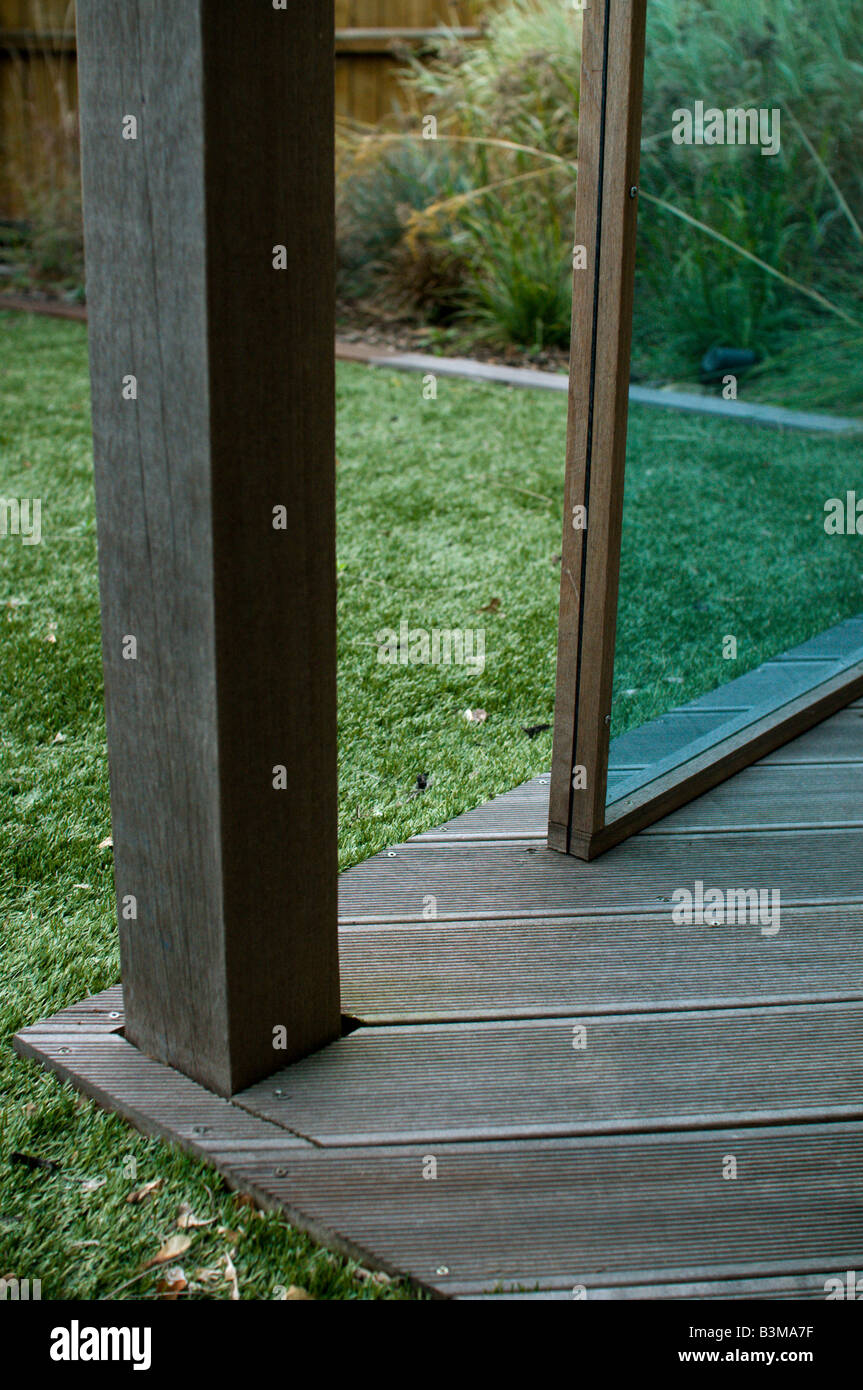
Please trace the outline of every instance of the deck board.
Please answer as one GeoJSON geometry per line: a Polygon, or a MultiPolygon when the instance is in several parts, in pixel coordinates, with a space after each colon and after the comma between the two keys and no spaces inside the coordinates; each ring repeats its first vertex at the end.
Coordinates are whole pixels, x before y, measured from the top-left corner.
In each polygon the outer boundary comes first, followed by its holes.
{"type": "Polygon", "coordinates": [[[608,1136],[455,1144],[430,1148],[405,1146],[298,1152],[279,1179],[264,1161],[244,1167],[249,1180],[268,1189],[287,1210],[311,1210],[331,1230],[347,1234],[389,1267],[404,1270],[445,1294],[544,1289],[601,1288],[824,1273],[860,1268],[863,1263],[863,1126],[854,1122],[638,1136],[608,1136]],[[423,1180],[423,1162],[430,1154],[438,1159],[438,1178],[423,1180]],[[723,1166],[728,1156],[737,1158],[737,1180],[723,1179],[723,1166]]]}
{"type": "MultiPolygon", "coordinates": [[[[806,806],[814,803],[818,809],[819,825],[860,827],[863,814],[863,748],[859,762],[809,766],[768,760],[740,772],[737,776],[640,833],[645,836],[730,828],[752,830],[797,829],[806,806]]],[[[548,781],[537,777],[518,789],[416,837],[414,843],[427,843],[447,839],[494,839],[502,837],[545,839],[548,819],[548,781]]]]}
{"type": "Polygon", "coordinates": [[[729,1124],[863,1118],[863,1003],[778,1008],[570,1018],[362,1029],[242,1092],[236,1099],[245,1109],[325,1146],[421,1143],[718,1127],[729,1124]]]}
{"type": "Polygon", "coordinates": [[[527,841],[430,844],[412,840],[359,865],[341,876],[340,916],[343,921],[424,921],[425,898],[436,897],[438,914],[480,919],[501,911],[524,913],[540,910],[577,916],[605,911],[654,913],[670,922],[674,890],[702,881],[711,886],[778,890],[784,905],[843,904],[856,911],[863,906],[863,826],[840,829],[810,829],[770,832],[635,836],[588,865],[527,841]]]}
{"type": "Polygon", "coordinates": [[[343,1011],[372,1023],[447,1021],[648,1011],[863,999],[863,910],[851,914],[845,909],[785,910],[781,930],[775,938],[763,938],[747,926],[716,928],[675,928],[645,916],[586,920],[519,918],[346,928],[340,933],[343,1011]]]}
{"type": "Polygon", "coordinates": [[[117,987],[23,1031],[15,1045],[140,1127],[206,1158],[234,1185],[334,1247],[393,1274],[404,1273],[440,1297],[570,1300],[577,1285],[592,1299],[824,1298],[826,1278],[863,1265],[863,704],[858,702],[590,865],[543,848],[547,775],[345,873],[341,882],[342,1009],[362,1025],[329,1047],[226,1102],[142,1054],[123,1038],[122,993],[117,987]],[[781,890],[781,930],[768,937],[755,925],[677,927],[671,919],[672,893],[701,879],[709,886],[781,890]],[[572,1048],[575,1026],[586,1028],[587,1049],[572,1048]],[[722,1177],[729,1156],[737,1160],[737,1178],[722,1177]],[[422,1176],[433,1156],[438,1176],[422,1176]]]}

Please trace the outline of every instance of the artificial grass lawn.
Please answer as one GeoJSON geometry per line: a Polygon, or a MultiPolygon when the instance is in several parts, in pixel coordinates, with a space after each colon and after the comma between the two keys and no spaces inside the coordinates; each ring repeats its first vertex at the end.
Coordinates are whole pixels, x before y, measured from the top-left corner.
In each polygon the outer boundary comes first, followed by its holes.
{"type": "MultiPolygon", "coordinates": [[[[0,497],[42,497],[42,544],[26,548],[17,536],[0,539],[0,1016],[3,1111],[0,1121],[0,1274],[42,1279],[43,1298],[106,1297],[135,1276],[172,1233],[181,1201],[215,1223],[199,1229],[181,1263],[189,1280],[232,1250],[242,1298],[271,1298],[277,1285],[299,1284],[319,1298],[412,1297],[405,1285],[376,1285],[279,1219],[237,1204],[212,1171],[170,1147],[145,1138],[12,1053],[7,1039],[19,1027],[116,982],[119,972],[113,917],[110,818],[102,706],[85,330],[78,324],[0,314],[0,497]],[[57,1169],[29,1169],[9,1160],[15,1150],[54,1161],[57,1169]],[[163,1185],[141,1206],[126,1203],[129,1192],[158,1177],[163,1185]],[[124,1175],[129,1155],[137,1161],[136,1179],[124,1175]]],[[[340,847],[343,867],[489,798],[550,766],[551,733],[528,739],[522,726],[552,722],[565,400],[560,395],[441,380],[437,400],[423,400],[421,378],[345,365],[339,367],[340,847]],[[405,621],[414,628],[485,628],[485,670],[378,663],[376,633],[405,621]],[[487,710],[485,723],[467,724],[467,708],[487,710]],[[427,791],[410,796],[420,772],[431,778],[427,791]]],[[[859,444],[849,440],[783,434],[664,412],[635,410],[631,422],[613,732],[618,733],[739,673],[862,608],[860,538],[824,535],[823,501],[859,484],[859,444]],[[722,660],[722,638],[738,637],[739,661],[722,660]]],[[[158,1269],[119,1292],[120,1297],[157,1297],[158,1269]]],[[[229,1297],[230,1286],[200,1281],[190,1297],[229,1297]]]]}

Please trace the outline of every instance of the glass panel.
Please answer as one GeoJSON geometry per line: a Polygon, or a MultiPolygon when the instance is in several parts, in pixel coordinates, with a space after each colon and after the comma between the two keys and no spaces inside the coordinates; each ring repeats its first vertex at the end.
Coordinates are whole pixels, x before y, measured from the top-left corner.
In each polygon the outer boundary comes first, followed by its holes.
{"type": "Polygon", "coordinates": [[[608,800],[613,803],[693,756],[863,659],[863,618],[834,629],[863,610],[863,485],[858,428],[863,412],[863,315],[860,303],[863,191],[859,160],[863,70],[855,66],[863,31],[861,16],[836,6],[819,13],[818,25],[790,25],[800,6],[732,0],[709,4],[649,5],[632,376],[608,800]],[[754,418],[744,408],[754,405],[825,414],[831,418],[778,429],[776,417],[754,418]],[[664,392],[689,396],[687,411],[661,408],[651,403],[664,392]]]}

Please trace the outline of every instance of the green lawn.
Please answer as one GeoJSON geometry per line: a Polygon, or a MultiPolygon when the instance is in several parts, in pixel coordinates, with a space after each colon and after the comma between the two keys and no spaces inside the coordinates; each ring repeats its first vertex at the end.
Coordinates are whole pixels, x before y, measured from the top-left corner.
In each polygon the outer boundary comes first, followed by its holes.
{"type": "MultiPolygon", "coordinates": [[[[233,1251],[242,1297],[270,1298],[276,1285],[298,1284],[320,1298],[410,1297],[407,1288],[375,1284],[277,1218],[237,1204],[210,1169],[140,1135],[12,1053],[7,1040],[16,1028],[117,981],[119,971],[114,929],[111,850],[98,848],[111,830],[103,727],[85,329],[80,325],[0,313],[0,496],[42,498],[42,544],[26,548],[15,535],[0,539],[0,1068],[0,1174],[0,1274],[42,1279],[43,1298],[106,1297],[134,1276],[172,1233],[183,1201],[214,1224],[199,1229],[181,1262],[189,1280],[233,1251]],[[56,1169],[30,1169],[9,1160],[16,1150],[54,1161],[56,1169]],[[128,1205],[129,1191],[159,1177],[162,1185],[143,1205],[128,1205]],[[129,1155],[138,1163],[136,1181],[123,1175],[129,1155]]],[[[552,721],[565,400],[560,395],[440,380],[437,400],[423,400],[421,378],[341,365],[338,378],[341,854],[343,868],[549,767],[551,734],[528,739],[522,727],[552,721]],[[404,620],[413,628],[485,629],[485,670],[378,663],[376,633],[404,620]],[[487,710],[485,723],[467,724],[467,708],[487,710]],[[419,773],[430,776],[428,791],[410,796],[419,773]]],[[[640,723],[863,608],[860,538],[826,537],[821,521],[825,499],[862,486],[859,442],[778,433],[640,409],[631,421],[614,733],[640,723]],[[724,635],[738,637],[739,660],[721,659],[724,635]]],[[[149,1272],[119,1295],[157,1297],[158,1273],[149,1272]]],[[[190,1296],[228,1298],[228,1283],[201,1280],[190,1296]]]]}

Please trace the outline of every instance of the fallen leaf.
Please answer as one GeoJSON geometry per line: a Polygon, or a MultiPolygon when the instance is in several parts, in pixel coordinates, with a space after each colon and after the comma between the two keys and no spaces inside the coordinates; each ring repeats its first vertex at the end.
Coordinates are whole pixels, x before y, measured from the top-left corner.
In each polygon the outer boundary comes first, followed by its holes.
{"type": "Polygon", "coordinates": [[[100,849],[113,848],[113,841],[112,837],[107,837],[102,841],[101,841],[98,847],[100,849]]]}
{"type": "Polygon", "coordinates": [[[129,1194],[126,1198],[126,1202],[130,1204],[138,1204],[142,1202],[162,1185],[163,1178],[157,1178],[145,1184],[129,1194]]]}
{"type": "Polygon", "coordinates": [[[355,1273],[357,1278],[364,1282],[370,1282],[380,1286],[389,1285],[392,1281],[391,1277],[382,1271],[371,1271],[363,1267],[358,1267],[355,1273]]]}
{"type": "Polygon", "coordinates": [[[189,1204],[184,1202],[180,1207],[176,1223],[179,1229],[189,1229],[207,1226],[213,1224],[216,1218],[203,1219],[196,1216],[189,1204]]]}
{"type": "Polygon", "coordinates": [[[523,727],[523,732],[531,739],[535,737],[540,733],[551,729],[552,725],[548,723],[534,725],[523,727]]]}
{"type": "Polygon", "coordinates": [[[500,610],[501,601],[499,597],[493,597],[486,606],[477,609],[478,612],[496,613],[500,610]]]}
{"type": "Polygon", "coordinates": [[[484,709],[468,710],[464,711],[463,718],[469,723],[483,723],[487,718],[487,713],[484,709]]]}
{"type": "Polygon", "coordinates": [[[62,744],[66,742],[66,735],[61,733],[57,733],[53,740],[53,745],[62,744]]]}
{"type": "Polygon", "coordinates": [[[106,1184],[107,1178],[103,1176],[86,1180],[81,1183],[80,1192],[87,1193],[95,1191],[99,1189],[106,1184]]]}
{"type": "Polygon", "coordinates": [[[218,1282],[222,1279],[223,1273],[221,1267],[201,1267],[196,1270],[194,1277],[195,1281],[205,1284],[212,1284],[218,1282]]]}
{"type": "Polygon", "coordinates": [[[190,1236],[171,1236],[163,1245],[156,1255],[144,1264],[143,1269],[147,1269],[171,1261],[186,1252],[192,1243],[190,1236]]]}
{"type": "Polygon", "coordinates": [[[226,1253],[224,1257],[224,1276],[225,1282],[231,1283],[230,1301],[239,1301],[240,1297],[237,1272],[232,1260],[230,1254],[226,1253]]]}
{"type": "Polygon", "coordinates": [[[166,1270],[164,1276],[156,1285],[156,1290],[165,1301],[175,1301],[180,1293],[184,1292],[188,1287],[188,1282],[181,1266],[172,1266],[166,1270]]]}
{"type": "Polygon", "coordinates": [[[297,1301],[301,1300],[314,1301],[313,1296],[300,1286],[291,1285],[278,1294],[276,1301],[297,1301]]]}

